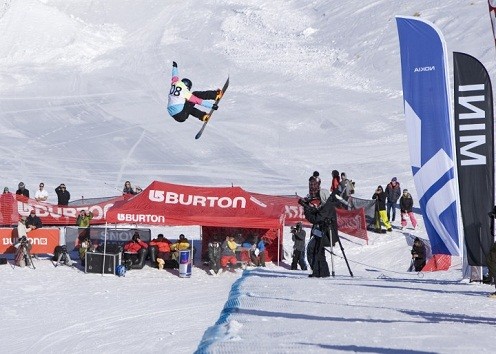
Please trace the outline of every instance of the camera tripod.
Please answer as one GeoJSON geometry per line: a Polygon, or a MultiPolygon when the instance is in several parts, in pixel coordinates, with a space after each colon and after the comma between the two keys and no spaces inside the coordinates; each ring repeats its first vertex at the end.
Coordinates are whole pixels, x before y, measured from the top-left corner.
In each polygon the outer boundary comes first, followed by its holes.
{"type": "MultiPolygon", "coordinates": [[[[328,236],[329,234],[330,245],[331,243],[331,249],[324,248],[326,251],[330,253],[331,257],[331,273],[332,277],[335,277],[334,262],[334,258],[332,257],[336,256],[332,250],[332,243],[333,243],[331,230],[330,229],[328,225],[326,225],[326,229],[325,231],[328,236]]],[[[335,235],[337,236],[337,241],[341,250],[342,254],[347,266],[350,276],[353,277],[353,273],[351,269],[345,253],[344,248],[341,242],[340,237],[339,235],[335,235]]]]}
{"type": "Polygon", "coordinates": [[[73,262],[67,250],[66,246],[62,246],[62,250],[59,254],[55,262],[54,266],[56,267],[63,263],[60,261],[65,260],[62,262],[71,267],[73,267],[73,262]]]}
{"type": "Polygon", "coordinates": [[[36,270],[32,257],[28,248],[28,246],[27,242],[22,242],[22,240],[17,251],[14,262],[14,267],[17,265],[21,264],[21,262],[23,259],[25,263],[28,267],[32,266],[34,270],[35,268],[36,270]]]}

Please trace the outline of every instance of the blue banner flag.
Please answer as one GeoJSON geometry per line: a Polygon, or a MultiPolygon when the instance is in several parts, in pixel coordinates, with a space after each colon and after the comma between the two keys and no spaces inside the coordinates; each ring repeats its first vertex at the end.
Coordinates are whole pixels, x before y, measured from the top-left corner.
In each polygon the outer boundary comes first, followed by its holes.
{"type": "Polygon", "coordinates": [[[411,162],[415,185],[426,229],[432,248],[433,254],[445,254],[461,256],[463,247],[456,163],[454,149],[454,123],[451,111],[447,66],[448,61],[443,36],[431,23],[418,18],[397,16],[396,20],[400,42],[400,46],[405,117],[411,162]]]}

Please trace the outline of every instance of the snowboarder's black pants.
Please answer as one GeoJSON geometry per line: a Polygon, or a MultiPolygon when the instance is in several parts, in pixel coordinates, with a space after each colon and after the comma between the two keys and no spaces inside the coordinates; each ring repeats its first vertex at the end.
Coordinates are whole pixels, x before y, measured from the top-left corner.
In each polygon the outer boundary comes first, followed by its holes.
{"type": "Polygon", "coordinates": [[[307,270],[307,267],[304,258],[304,252],[295,249],[293,253],[292,263],[291,266],[291,270],[297,270],[297,267],[299,263],[301,270],[307,270]]]}
{"type": "MultiPolygon", "coordinates": [[[[172,116],[177,122],[183,122],[191,115],[201,120],[204,116],[207,113],[203,111],[196,108],[194,103],[186,101],[184,107],[182,111],[172,116]]],[[[208,91],[195,91],[191,94],[203,100],[214,100],[218,92],[214,90],[208,91]]]]}

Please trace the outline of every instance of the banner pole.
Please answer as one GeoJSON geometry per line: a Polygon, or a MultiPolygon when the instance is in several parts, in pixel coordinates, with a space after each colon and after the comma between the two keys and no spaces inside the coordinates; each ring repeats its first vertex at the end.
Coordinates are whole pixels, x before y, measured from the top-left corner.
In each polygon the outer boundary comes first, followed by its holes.
{"type": "Polygon", "coordinates": [[[105,225],[104,238],[104,248],[103,253],[102,270],[102,276],[104,275],[105,267],[105,261],[106,251],[107,233],[107,228],[108,224],[106,221],[105,225]]]}

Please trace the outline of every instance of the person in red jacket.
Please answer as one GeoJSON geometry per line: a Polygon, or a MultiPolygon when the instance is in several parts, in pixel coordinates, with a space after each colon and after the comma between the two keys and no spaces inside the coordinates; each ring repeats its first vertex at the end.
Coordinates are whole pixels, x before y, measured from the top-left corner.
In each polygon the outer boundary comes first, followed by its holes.
{"type": "Polygon", "coordinates": [[[132,237],[133,238],[124,245],[124,263],[128,269],[142,269],[144,265],[146,257],[148,253],[148,244],[141,240],[140,236],[137,230],[132,237]]]}
{"type": "Polygon", "coordinates": [[[171,242],[165,238],[163,234],[159,234],[156,239],[153,239],[150,243],[149,252],[152,265],[157,265],[159,269],[163,269],[165,262],[171,259],[171,247],[170,249],[171,242]]]}
{"type": "Polygon", "coordinates": [[[337,170],[333,170],[332,173],[332,178],[330,190],[332,192],[337,191],[339,187],[340,183],[340,176],[338,171],[337,170]]]}

